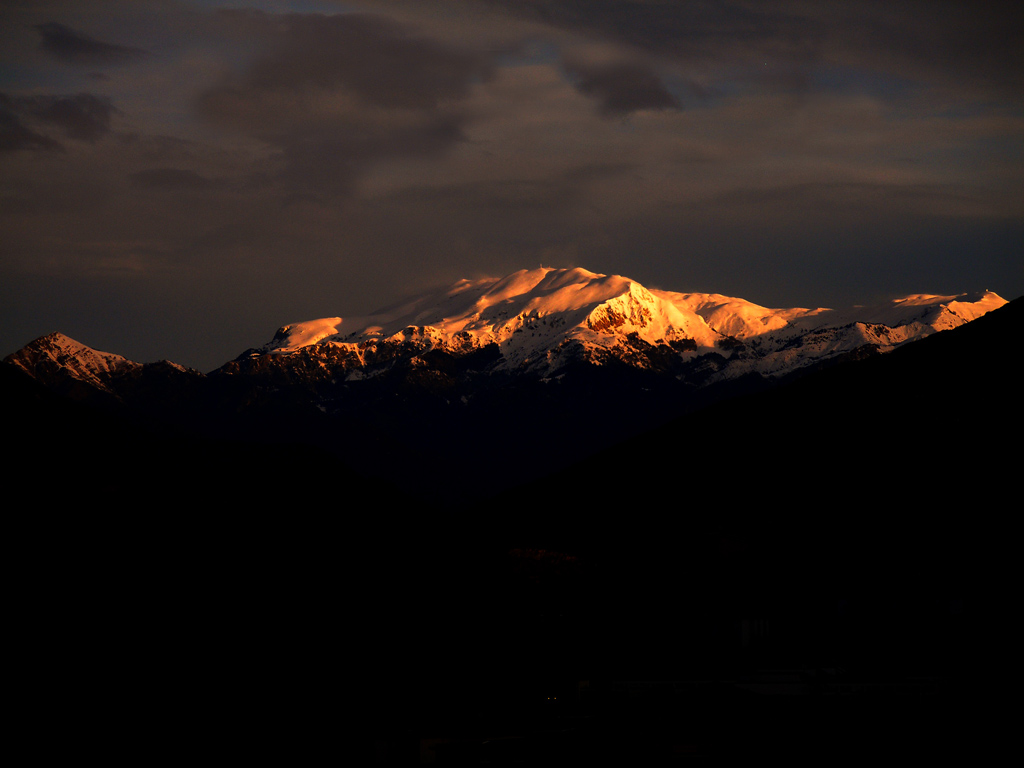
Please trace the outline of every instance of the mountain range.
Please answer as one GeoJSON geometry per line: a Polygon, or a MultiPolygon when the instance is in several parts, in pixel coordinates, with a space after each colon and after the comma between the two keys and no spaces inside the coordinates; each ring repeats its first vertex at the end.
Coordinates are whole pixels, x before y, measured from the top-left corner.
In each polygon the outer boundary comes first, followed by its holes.
{"type": "MultiPolygon", "coordinates": [[[[421,505],[466,506],[485,498],[493,508],[519,498],[523,519],[553,505],[575,510],[597,484],[574,481],[572,496],[548,486],[538,503],[520,498],[526,490],[588,465],[634,475],[704,477],[792,472],[788,464],[811,459],[851,465],[864,454],[888,456],[913,435],[920,441],[984,428],[965,423],[967,408],[996,420],[1020,416],[1006,389],[1013,376],[998,367],[1018,341],[1007,328],[1020,313],[992,292],[951,296],[913,295],[878,305],[844,309],[769,309],[735,297],[650,290],[627,278],[571,269],[538,268],[496,279],[464,280],[364,318],[333,317],[284,325],[272,337],[207,374],[167,361],[141,364],[54,333],[37,339],[3,361],[8,420],[24,473],[37,474],[40,456],[71,455],[63,469],[93,476],[118,472],[118,483],[141,494],[156,486],[196,495],[211,487],[253,505],[290,492],[289,480],[325,474],[378,484],[421,505]],[[928,376],[904,377],[915,350],[941,349],[952,332],[972,329],[955,354],[933,354],[928,376]]],[[[550,542],[565,545],[572,515],[534,525],[550,542]]],[[[977,465],[984,452],[973,442],[970,450],[958,448],[956,463],[977,465]]],[[[810,472],[793,481],[816,494],[830,493],[810,472]]],[[[926,450],[919,445],[898,460],[916,472],[926,450]]],[[[709,498],[717,480],[690,486],[688,498],[709,498]]],[[[760,484],[746,482],[729,490],[748,495],[760,484]]],[[[618,484],[599,493],[605,499],[622,491],[618,484]]],[[[885,470],[892,483],[910,476],[885,470]]],[[[940,444],[961,445],[963,439],[946,436],[940,444]]]]}
{"type": "MultiPolygon", "coordinates": [[[[887,351],[930,334],[962,325],[1007,302],[990,291],[955,296],[911,295],[884,304],[839,310],[820,308],[769,309],[741,299],[719,295],[651,290],[623,276],[597,274],[580,269],[542,268],[519,271],[501,279],[464,280],[363,318],[331,317],[281,326],[272,340],[247,351],[215,371],[213,375],[265,375],[270,371],[292,370],[307,380],[360,380],[402,365],[436,370],[438,356],[460,359],[462,369],[491,373],[513,372],[541,377],[555,376],[574,363],[618,364],[639,369],[668,371],[699,386],[752,373],[776,377],[826,360],[867,350],[887,351]]],[[[50,334],[8,357],[7,361],[44,381],[62,375],[118,396],[118,380],[137,378],[143,366],[114,354],[99,352],[59,334],[50,334]]]]}
{"type": "Polygon", "coordinates": [[[773,376],[869,346],[884,351],[941,330],[957,327],[1007,302],[991,292],[953,296],[913,295],[878,306],[864,306],[842,311],[819,308],[768,309],[742,299],[719,295],[651,290],[623,276],[597,274],[580,269],[542,268],[520,271],[501,279],[466,280],[367,317],[322,319],[283,326],[271,341],[246,353],[236,364],[243,371],[242,359],[275,355],[291,362],[297,352],[320,356],[333,373],[352,370],[368,376],[404,351],[421,356],[436,350],[459,357],[496,347],[482,371],[511,371],[551,377],[575,361],[595,365],[618,363],[637,368],[682,371],[696,358],[721,372],[700,379],[701,384],[751,373],[773,376]]]}
{"type": "Polygon", "coordinates": [[[454,463],[466,469],[461,492],[476,493],[487,488],[489,455],[527,449],[539,433],[561,443],[561,453],[520,471],[522,480],[551,469],[602,444],[622,440],[718,400],[760,390],[838,362],[874,356],[971,321],[1007,303],[990,291],[956,296],[912,295],[883,304],[838,310],[819,308],[771,309],[723,295],[653,290],[622,276],[544,267],[493,279],[463,280],[366,317],[333,317],[283,325],[269,341],[251,348],[207,375],[167,361],[143,364],[96,350],[56,332],[32,342],[3,361],[57,394],[166,429],[188,429],[206,437],[313,444],[359,471],[379,476],[388,464],[417,459],[454,463]]]}
{"type": "Polygon", "coordinates": [[[190,731],[206,721],[259,741],[252,725],[287,701],[301,727],[328,734],[338,712],[324,701],[324,680],[344,681],[342,699],[365,714],[349,737],[402,743],[413,732],[548,728],[523,719],[556,691],[582,696],[581,679],[596,691],[591,718],[558,726],[597,755],[612,742],[626,756],[640,744],[668,746],[666,732],[734,749],[841,754],[880,748],[886,733],[910,751],[973,753],[979,743],[989,681],[999,680],[1001,619],[1012,611],[1005,534],[1019,486],[1019,354],[1024,304],[990,294],[908,297],[882,305],[849,309],[767,309],[738,298],[648,290],[629,279],[574,270],[538,269],[495,280],[464,281],[366,318],[329,318],[285,325],[270,339],[206,374],[167,361],[141,364],[53,333],[29,344],[0,365],[6,445],[7,532],[16,544],[14,606],[22,659],[38,659],[26,706],[51,711],[53,690],[81,722],[80,739],[97,738],[94,692],[147,706],[115,709],[136,735],[165,738],[166,726],[190,731]],[[749,698],[738,681],[767,665],[874,694],[806,700],[749,698]],[[631,709],[605,686],[610,680],[705,680],[652,709],[631,709]],[[941,693],[909,707],[891,691],[922,690],[911,680],[935,680],[941,693]]]}

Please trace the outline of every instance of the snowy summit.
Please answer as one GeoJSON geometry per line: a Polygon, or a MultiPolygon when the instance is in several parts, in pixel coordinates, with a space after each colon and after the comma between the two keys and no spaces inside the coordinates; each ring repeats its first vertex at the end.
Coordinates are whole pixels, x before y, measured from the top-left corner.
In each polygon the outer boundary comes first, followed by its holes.
{"type": "Polygon", "coordinates": [[[1007,303],[991,291],[953,296],[913,295],[886,304],[841,310],[796,308],[770,309],[742,299],[717,294],[676,292],[648,289],[627,277],[594,273],[581,268],[561,269],[543,267],[496,278],[461,280],[445,289],[423,295],[396,307],[364,317],[332,317],[285,325],[269,343],[248,351],[243,357],[322,352],[348,360],[349,366],[359,368],[380,360],[385,350],[440,350],[457,355],[494,345],[500,353],[491,370],[525,370],[549,376],[571,360],[584,360],[599,365],[612,359],[638,367],[650,367],[667,353],[685,360],[713,354],[721,371],[715,378],[727,378],[752,372],[774,376],[828,357],[850,352],[866,345],[884,352],[913,340],[963,324],[1007,303]]]}

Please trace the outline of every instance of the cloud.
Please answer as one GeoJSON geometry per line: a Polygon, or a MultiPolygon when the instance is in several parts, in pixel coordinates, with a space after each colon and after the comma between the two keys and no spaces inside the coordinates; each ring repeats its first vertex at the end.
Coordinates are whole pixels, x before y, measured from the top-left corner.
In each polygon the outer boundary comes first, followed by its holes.
{"type": "Polygon", "coordinates": [[[109,99],[87,93],[61,96],[38,96],[22,97],[16,100],[30,113],[44,122],[60,128],[68,138],[84,141],[93,142],[110,131],[111,117],[116,111],[109,99]]]}
{"type": "Polygon", "coordinates": [[[800,72],[852,68],[965,90],[996,92],[1019,99],[1024,82],[1024,10],[1001,3],[967,3],[957,0],[894,3],[883,0],[865,0],[855,3],[807,3],[800,0],[669,3],[658,0],[482,0],[516,16],[681,63],[709,81],[765,86],[765,77],[780,72],[787,74],[774,84],[780,89],[794,83],[803,88],[800,72]]]}
{"type": "Polygon", "coordinates": [[[69,95],[49,95],[15,96],[0,94],[0,150],[9,151],[24,149],[61,149],[62,145],[52,138],[27,126],[24,120],[58,128],[68,138],[80,141],[94,142],[110,131],[111,117],[116,111],[109,99],[89,93],[80,93],[69,95]]]}
{"type": "Polygon", "coordinates": [[[213,181],[191,170],[166,167],[167,168],[153,168],[135,172],[130,175],[133,184],[139,188],[181,191],[210,189],[216,186],[213,181]]]}
{"type": "Polygon", "coordinates": [[[225,17],[243,23],[263,41],[263,48],[241,76],[204,90],[196,101],[198,112],[210,121],[259,138],[279,148],[287,167],[283,175],[290,183],[332,193],[345,193],[362,170],[381,158],[433,156],[463,139],[458,104],[468,96],[473,85],[489,78],[493,68],[486,56],[414,35],[409,29],[381,17],[352,14],[329,16],[292,14],[276,19],[256,13],[225,17]]]}
{"type": "Polygon", "coordinates": [[[1018,14],[997,23],[987,5],[863,1],[855,4],[705,0],[685,3],[647,0],[346,0],[338,15],[210,11],[210,4],[68,3],[62,17],[19,11],[3,27],[7,77],[0,86],[0,199],[0,304],[11,317],[16,302],[47,322],[73,300],[116,327],[144,328],[154,357],[190,354],[200,338],[210,368],[289,320],[368,311],[424,284],[487,273],[500,274],[542,261],[622,274],[667,288],[718,291],[776,305],[861,300],[875,290],[953,292],[979,286],[1020,295],[1022,95],[1018,14]],[[80,43],[83,35],[50,29],[49,40],[80,66],[70,71],[39,45],[42,18],[127,44],[161,52],[141,65],[116,71],[104,64],[133,58],[80,43]],[[122,308],[132,299],[137,308],[129,323],[122,308]]]}
{"type": "Polygon", "coordinates": [[[653,69],[640,64],[621,62],[594,65],[586,63],[566,61],[564,67],[575,79],[575,87],[582,93],[597,99],[600,104],[600,112],[607,116],[619,116],[646,109],[678,108],[678,104],[653,69]]]}
{"type": "Polygon", "coordinates": [[[25,125],[17,113],[17,104],[15,100],[5,94],[0,93],[0,152],[10,152],[22,150],[61,150],[62,146],[58,142],[47,136],[32,130],[25,125]]]}
{"type": "Polygon", "coordinates": [[[71,64],[87,66],[126,64],[147,57],[147,52],[142,49],[103,42],[87,36],[60,23],[50,22],[34,26],[42,38],[41,47],[57,59],[71,64]]]}
{"type": "Polygon", "coordinates": [[[480,55],[414,36],[402,26],[381,17],[348,14],[336,16],[293,15],[288,17],[276,43],[276,52],[255,63],[248,75],[249,84],[257,88],[277,90],[313,86],[329,89],[345,88],[357,94],[364,103],[390,108],[431,109],[441,100],[465,97],[472,82],[488,75],[491,67],[480,55]]]}

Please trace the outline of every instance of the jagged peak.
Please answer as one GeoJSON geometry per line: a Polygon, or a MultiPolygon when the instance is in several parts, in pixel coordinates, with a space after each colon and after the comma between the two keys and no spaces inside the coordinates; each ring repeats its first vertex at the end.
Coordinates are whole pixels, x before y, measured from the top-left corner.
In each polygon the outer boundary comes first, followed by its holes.
{"type": "Polygon", "coordinates": [[[936,303],[946,304],[955,302],[966,303],[993,302],[1001,304],[1006,302],[997,294],[986,289],[953,295],[919,294],[913,294],[893,299],[891,303],[895,305],[912,305],[916,306],[938,304],[936,303]]]}
{"type": "Polygon", "coordinates": [[[142,368],[142,364],[113,353],[98,351],[59,332],[54,332],[38,338],[6,358],[5,362],[19,368],[40,381],[84,381],[98,390],[113,393],[108,384],[111,377],[142,368]]]}
{"type": "Polygon", "coordinates": [[[910,295],[894,302],[845,310],[794,308],[772,309],[743,299],[714,293],[683,293],[649,289],[626,276],[594,272],[580,268],[541,267],[517,271],[500,278],[465,279],[364,317],[330,317],[282,326],[272,341],[250,352],[254,354],[286,354],[318,344],[348,347],[360,359],[365,345],[395,344],[408,352],[408,344],[460,352],[494,343],[501,349],[501,367],[511,368],[557,358],[567,342],[601,348],[613,355],[633,344],[628,338],[634,335],[651,345],[674,344],[679,355],[734,348],[737,343],[763,338],[766,349],[790,344],[790,340],[822,328],[846,327],[858,322],[894,327],[910,323],[917,327],[897,335],[901,340],[944,329],[979,316],[1005,302],[989,292],[956,296],[910,295]]]}
{"type": "MultiPolygon", "coordinates": [[[[1007,303],[995,293],[984,291],[947,296],[917,294],[845,310],[795,308],[774,310],[740,298],[710,293],[680,293],[648,288],[628,277],[574,268],[539,267],[498,278],[465,279],[364,317],[335,316],[282,325],[269,343],[248,350],[234,361],[244,366],[289,365],[283,358],[300,351],[328,376],[338,369],[347,378],[362,369],[369,376],[400,359],[414,365],[430,349],[456,356],[491,347],[471,363],[489,371],[531,370],[547,377],[564,366],[584,359],[598,365],[615,359],[630,366],[682,371],[710,351],[717,355],[698,377],[702,384],[752,373],[770,377],[868,346],[884,351],[970,321],[1007,303]],[[278,361],[255,359],[273,355],[278,361]]],[[[142,365],[112,353],[99,352],[57,331],[38,338],[7,359],[33,375],[66,375],[103,386],[142,365]]]]}
{"type": "Polygon", "coordinates": [[[14,361],[28,357],[42,355],[50,357],[57,354],[66,355],[85,360],[103,360],[106,367],[121,365],[129,365],[134,366],[141,365],[118,354],[97,350],[62,333],[56,331],[35,339],[7,358],[14,361]]]}
{"type": "Polygon", "coordinates": [[[91,349],[90,347],[58,331],[43,335],[35,339],[25,346],[24,349],[40,348],[45,347],[59,347],[65,349],[91,349]]]}

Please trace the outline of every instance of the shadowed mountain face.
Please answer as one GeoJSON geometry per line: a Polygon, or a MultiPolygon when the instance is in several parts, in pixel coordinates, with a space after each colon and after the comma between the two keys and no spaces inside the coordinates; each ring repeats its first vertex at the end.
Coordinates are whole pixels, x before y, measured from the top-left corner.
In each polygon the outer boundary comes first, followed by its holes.
{"type": "MultiPolygon", "coordinates": [[[[998,661],[983,650],[995,638],[995,618],[1007,603],[1006,546],[1001,536],[1020,485],[1015,466],[1022,413],[1017,394],[1020,374],[1012,353],[1024,324],[1024,305],[1018,300],[962,328],[936,335],[888,354],[832,367],[769,390],[722,401],[627,442],[607,447],[577,465],[507,495],[496,513],[535,533],[535,546],[574,551],[607,578],[606,609],[631,615],[664,616],[664,606],[677,605],[696,639],[721,616],[772,618],[793,633],[784,644],[793,659],[827,658],[840,665],[881,664],[895,669],[971,667],[998,676],[998,661]],[[947,632],[953,604],[960,613],[947,632]]],[[[703,652],[712,658],[721,638],[704,638],[703,652]]]]}
{"type": "Polygon", "coordinates": [[[283,326],[270,342],[248,351],[220,371],[234,374],[258,368],[295,369],[297,360],[319,361],[323,377],[369,377],[398,358],[414,359],[430,368],[429,354],[471,358],[473,370],[558,377],[566,366],[582,362],[672,373],[696,386],[751,374],[777,376],[866,348],[883,351],[962,324],[1006,303],[991,292],[953,296],[914,295],[876,306],[861,306],[842,311],[819,308],[768,309],[737,298],[719,295],[651,290],[626,277],[593,273],[583,269],[541,268],[516,272],[502,279],[463,280],[451,286],[366,317],[320,319],[283,326]]]}
{"type": "MultiPolygon", "coordinates": [[[[1023,321],[1020,299],[959,329],[934,335],[887,354],[837,364],[750,395],[726,399],[644,434],[642,441],[601,450],[570,472],[583,473],[583,466],[614,466],[655,482],[660,479],[679,480],[688,498],[711,503],[717,497],[738,508],[813,506],[842,488],[843,505],[876,500],[867,507],[931,509],[936,503],[957,507],[994,502],[1013,489],[1016,479],[1008,467],[1015,431],[1021,424],[1021,408],[1014,395],[1020,384],[1013,353],[1023,321]]],[[[593,498],[608,498],[603,490],[593,498]]]]}
{"type": "MultiPolygon", "coordinates": [[[[157,429],[183,430],[209,438],[310,445],[369,476],[387,478],[388,486],[422,494],[424,467],[446,479],[436,485],[443,503],[489,495],[547,473],[719,400],[774,387],[784,380],[841,362],[873,356],[963,324],[1005,303],[995,294],[908,297],[883,305],[842,311],[819,309],[769,309],[722,295],[650,291],[625,277],[601,275],[578,269],[523,270],[499,280],[464,281],[365,318],[328,318],[283,326],[269,343],[250,349],[207,376],[168,362],[141,365],[115,354],[99,352],[57,333],[37,340],[6,360],[56,393],[108,409],[157,429]]],[[[774,442],[793,432],[789,425],[777,424],[768,429],[774,442]]]]}
{"type": "MultiPolygon", "coordinates": [[[[997,656],[988,651],[1006,603],[1002,529],[1017,483],[1012,462],[1021,417],[1015,354],[1024,322],[1019,299],[961,326],[880,354],[866,349],[779,377],[750,374],[701,386],[654,368],[574,360],[552,377],[521,377],[495,369],[496,349],[485,343],[467,355],[413,345],[360,377],[331,381],[320,364],[351,351],[342,345],[242,356],[233,371],[202,375],[168,363],[141,366],[54,336],[1,367],[11,525],[26,583],[18,602],[26,645],[49,660],[45,677],[85,708],[85,692],[102,686],[125,700],[151,701],[166,718],[183,696],[212,718],[221,708],[189,694],[216,684],[235,724],[267,716],[281,697],[305,702],[292,714],[321,732],[331,718],[319,680],[345,681],[367,705],[363,725],[392,739],[412,728],[480,724],[483,712],[518,723],[541,689],[621,679],[713,679],[737,696],[732,682],[760,668],[825,669],[846,685],[871,679],[888,685],[929,675],[978,698],[977,680],[999,674],[997,656]]],[[[718,711],[766,737],[788,733],[784,721],[754,717],[763,707],[700,696],[686,700],[724,742],[732,731],[708,713],[718,711]]],[[[943,719],[910,716],[912,738],[936,738],[943,719]]],[[[121,707],[141,734],[162,727],[121,707]]],[[[651,721],[630,718],[629,733],[650,735],[651,721]]],[[[850,705],[846,737],[868,711],[850,705]]],[[[702,357],[684,348],[683,367],[702,357]]],[[[677,702],[650,710],[679,714],[677,702]]],[[[827,734],[826,714],[813,715],[827,734]]]]}

